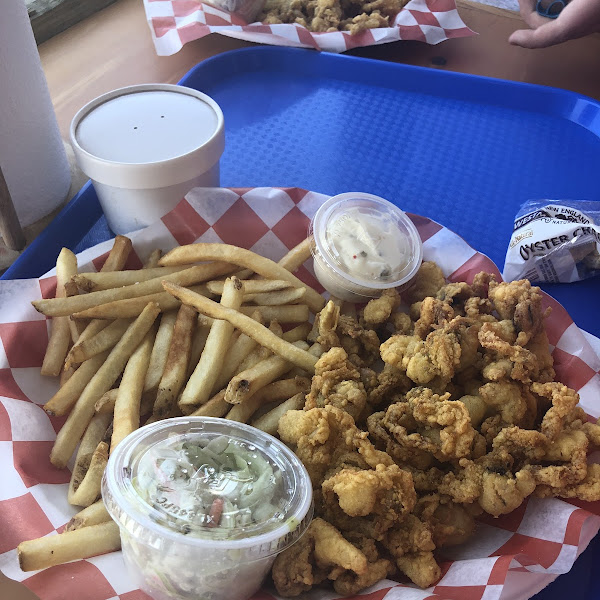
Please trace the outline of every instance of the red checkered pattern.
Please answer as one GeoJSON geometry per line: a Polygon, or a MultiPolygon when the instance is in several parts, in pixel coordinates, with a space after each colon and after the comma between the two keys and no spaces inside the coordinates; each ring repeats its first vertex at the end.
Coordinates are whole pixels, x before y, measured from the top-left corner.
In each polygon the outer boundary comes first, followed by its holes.
{"type": "MultiPolygon", "coordinates": [[[[55,535],[77,510],[66,502],[69,473],[52,468],[47,456],[62,419],[50,419],[41,408],[57,389],[57,383],[38,374],[47,340],[46,320],[30,309],[29,300],[52,294],[55,279],[51,273],[39,280],[0,281],[0,469],[2,473],[0,496],[0,571],[26,585],[44,600],[61,600],[68,596],[84,600],[148,600],[127,575],[120,552],[62,565],[34,574],[19,571],[15,550],[20,541],[46,535],[55,535]]],[[[600,527],[600,503],[568,502],[562,500],[529,498],[519,509],[499,519],[481,518],[474,542],[445,550],[441,581],[428,590],[418,590],[404,581],[384,580],[358,597],[362,600],[383,600],[401,596],[406,600],[487,600],[499,598],[504,590],[515,589],[517,578],[528,577],[529,590],[570,569],[572,563],[600,527]]],[[[277,261],[306,234],[307,224],[327,196],[296,189],[195,189],[168,215],[150,227],[132,235],[135,251],[133,266],[138,266],[156,246],[166,251],[180,243],[202,241],[234,243],[245,246],[277,261]]],[[[563,308],[550,298],[544,299],[554,309],[547,323],[557,368],[563,381],[580,392],[583,407],[596,418],[600,413],[600,359],[563,308]]],[[[431,220],[411,214],[424,242],[424,259],[437,261],[449,279],[469,281],[481,269],[499,272],[488,258],[476,252],[460,237],[431,220]]],[[[112,243],[107,241],[78,255],[80,270],[96,270],[112,243]]],[[[299,271],[299,276],[309,284],[316,285],[310,260],[299,271]]],[[[268,588],[256,594],[254,600],[274,600],[278,597],[268,588]]],[[[517,590],[510,598],[523,598],[517,590]]]]}
{"type": "Polygon", "coordinates": [[[212,33],[220,33],[243,40],[273,45],[312,48],[318,50],[339,53],[358,47],[377,45],[400,40],[414,40],[435,44],[447,39],[475,35],[460,18],[454,0],[411,0],[397,16],[390,27],[365,30],[355,35],[345,32],[314,33],[299,24],[249,24],[237,15],[194,0],[143,0],[157,55],[171,55],[179,51],[184,44],[212,33]]]}

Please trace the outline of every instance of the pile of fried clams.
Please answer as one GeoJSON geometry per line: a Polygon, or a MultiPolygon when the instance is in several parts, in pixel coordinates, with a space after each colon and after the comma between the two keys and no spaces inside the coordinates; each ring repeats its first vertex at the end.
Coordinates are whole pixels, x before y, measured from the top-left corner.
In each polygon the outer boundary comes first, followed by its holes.
{"type": "Polygon", "coordinates": [[[353,35],[365,29],[390,27],[394,18],[406,4],[409,0],[373,0],[369,1],[359,0],[266,0],[262,12],[258,17],[259,21],[268,24],[295,23],[303,26],[314,32],[348,31],[353,35]]]}
{"type": "Polygon", "coordinates": [[[556,381],[544,320],[540,290],[525,280],[499,284],[491,274],[479,273],[472,283],[447,283],[437,264],[425,262],[414,285],[401,299],[410,309],[409,314],[397,311],[401,301],[396,291],[386,292],[381,298],[371,301],[357,316],[340,310],[339,304],[331,300],[317,317],[311,337],[326,350],[318,362],[304,410],[287,412],[279,422],[279,437],[295,451],[307,468],[313,484],[316,516],[304,537],[276,558],[271,574],[279,594],[294,597],[330,579],[337,594],[352,595],[384,578],[403,574],[420,587],[429,587],[442,576],[435,555],[437,549],[463,543],[476,531],[475,517],[484,512],[497,517],[515,510],[528,496],[574,498],[592,501],[600,499],[600,465],[587,463],[587,454],[600,444],[600,425],[588,422],[575,391],[556,381]]]}

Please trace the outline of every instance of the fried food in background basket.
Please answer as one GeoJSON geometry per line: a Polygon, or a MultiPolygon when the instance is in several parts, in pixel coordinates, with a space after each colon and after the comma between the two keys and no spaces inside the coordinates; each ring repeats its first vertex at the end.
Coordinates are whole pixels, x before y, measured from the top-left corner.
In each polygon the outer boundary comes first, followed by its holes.
{"type": "Polygon", "coordinates": [[[465,542],[476,530],[476,517],[484,513],[497,517],[515,510],[529,496],[575,498],[591,501],[600,499],[600,465],[587,464],[587,455],[600,444],[600,425],[587,422],[587,415],[578,406],[579,394],[555,380],[553,361],[544,325],[541,292],[526,280],[498,284],[490,274],[480,272],[471,283],[446,283],[438,265],[426,261],[403,301],[410,303],[408,314],[396,310],[402,300],[393,289],[370,303],[354,317],[347,306],[330,301],[318,316],[309,340],[324,347],[303,410],[289,411],[279,420],[279,435],[306,464],[314,489],[316,519],[300,542],[277,557],[271,574],[279,594],[292,597],[330,579],[337,594],[355,594],[385,577],[403,574],[423,589],[434,584],[442,575],[434,551],[465,542]],[[384,364],[382,369],[376,364],[380,354],[384,364]]]}
{"type": "Polygon", "coordinates": [[[408,0],[375,0],[368,2],[357,0],[266,0],[262,12],[258,15],[258,20],[267,24],[296,23],[305,27],[314,32],[350,31],[354,35],[366,29],[390,27],[394,18],[408,2],[408,0]]]}

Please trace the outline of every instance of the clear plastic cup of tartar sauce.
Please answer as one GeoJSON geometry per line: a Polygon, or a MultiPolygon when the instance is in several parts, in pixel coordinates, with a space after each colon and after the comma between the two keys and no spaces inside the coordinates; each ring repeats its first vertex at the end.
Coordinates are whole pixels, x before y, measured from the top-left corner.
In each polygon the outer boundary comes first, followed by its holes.
{"type": "Polygon", "coordinates": [[[247,425],[222,419],[203,417],[182,417],[157,422],[139,429],[122,441],[110,457],[102,485],[103,498],[109,513],[119,526],[125,562],[140,588],[156,600],[190,599],[215,600],[245,600],[259,589],[277,554],[299,539],[313,518],[312,486],[306,469],[292,451],[272,436],[247,425]]]}
{"type": "Polygon", "coordinates": [[[421,265],[423,252],[421,239],[414,224],[403,211],[387,200],[371,194],[356,192],[349,192],[332,197],[318,209],[310,224],[309,232],[313,238],[311,245],[315,274],[322,286],[334,296],[343,300],[354,302],[364,302],[381,294],[383,290],[393,288],[406,289],[421,265]]]}

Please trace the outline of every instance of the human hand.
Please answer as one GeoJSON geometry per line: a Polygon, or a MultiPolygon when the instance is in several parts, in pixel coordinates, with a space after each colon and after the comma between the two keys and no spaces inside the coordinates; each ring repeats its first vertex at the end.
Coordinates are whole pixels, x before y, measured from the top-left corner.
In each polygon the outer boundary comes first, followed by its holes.
{"type": "Polygon", "coordinates": [[[516,30],[509,38],[509,43],[526,48],[543,48],[564,42],[571,39],[579,38],[592,33],[600,31],[600,0],[572,0],[562,10],[556,19],[549,19],[538,14],[536,10],[536,0],[519,0],[520,12],[522,17],[531,29],[516,30]]]}

